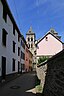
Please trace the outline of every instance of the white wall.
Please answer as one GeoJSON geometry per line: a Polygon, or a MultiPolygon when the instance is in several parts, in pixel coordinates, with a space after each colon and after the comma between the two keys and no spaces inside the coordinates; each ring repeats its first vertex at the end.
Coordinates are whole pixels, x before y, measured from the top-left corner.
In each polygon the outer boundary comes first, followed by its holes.
{"type": "Polygon", "coordinates": [[[18,61],[20,61],[20,56],[18,56],[18,47],[20,47],[20,42],[18,42],[18,33],[16,30],[15,35],[14,37],[13,32],[13,24],[10,19],[8,15],[7,16],[7,20],[6,24],[5,22],[2,16],[3,16],[3,7],[1,1],[0,2],[0,75],[1,77],[1,72],[2,70],[1,65],[2,67],[1,60],[1,56],[7,57],[6,58],[6,74],[9,74],[17,72],[18,72],[18,61]],[[7,40],[6,47],[2,45],[2,31],[3,27],[7,32],[8,33],[7,36],[7,40]],[[12,69],[12,59],[13,57],[16,61],[15,62],[16,67],[15,65],[15,71],[13,72],[12,69]],[[16,46],[15,49],[16,47],[15,53],[13,53],[13,40],[16,44],[16,46]]]}
{"type": "MultiPolygon", "coordinates": [[[[21,50],[25,55],[25,50],[22,46],[21,44],[21,50]]],[[[25,64],[25,59],[24,61],[21,57],[21,64],[25,64]]],[[[25,68],[24,71],[22,68],[22,72],[25,72],[25,68]]],[[[22,38],[20,39],[24,42],[22,39],[22,38]]]]}

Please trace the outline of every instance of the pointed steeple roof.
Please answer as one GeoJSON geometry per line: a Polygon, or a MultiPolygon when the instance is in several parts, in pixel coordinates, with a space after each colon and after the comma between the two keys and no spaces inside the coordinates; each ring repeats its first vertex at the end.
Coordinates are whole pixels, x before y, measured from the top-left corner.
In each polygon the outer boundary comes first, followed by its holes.
{"type": "Polygon", "coordinates": [[[29,33],[33,32],[32,31],[32,26],[30,26],[29,33]]]}
{"type": "Polygon", "coordinates": [[[26,34],[27,35],[35,35],[35,34],[32,29],[32,26],[30,26],[30,28],[26,34]]]}

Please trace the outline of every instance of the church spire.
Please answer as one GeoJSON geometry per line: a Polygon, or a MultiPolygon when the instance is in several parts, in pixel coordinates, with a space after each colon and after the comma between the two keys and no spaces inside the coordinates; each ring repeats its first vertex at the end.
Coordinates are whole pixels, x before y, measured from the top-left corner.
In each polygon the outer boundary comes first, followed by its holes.
{"type": "Polygon", "coordinates": [[[30,34],[34,35],[35,35],[35,34],[32,29],[32,27],[31,25],[27,33],[25,34],[27,35],[29,34],[32,35],[30,34]]]}
{"type": "Polygon", "coordinates": [[[32,33],[32,26],[30,26],[29,33],[32,33]]]}

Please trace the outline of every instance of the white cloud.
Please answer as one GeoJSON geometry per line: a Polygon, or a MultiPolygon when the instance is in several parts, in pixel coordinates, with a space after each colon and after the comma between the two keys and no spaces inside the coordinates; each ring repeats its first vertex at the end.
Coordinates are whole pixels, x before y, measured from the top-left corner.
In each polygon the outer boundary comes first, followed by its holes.
{"type": "Polygon", "coordinates": [[[42,5],[48,1],[46,0],[36,0],[36,5],[37,7],[41,5],[42,5]]]}

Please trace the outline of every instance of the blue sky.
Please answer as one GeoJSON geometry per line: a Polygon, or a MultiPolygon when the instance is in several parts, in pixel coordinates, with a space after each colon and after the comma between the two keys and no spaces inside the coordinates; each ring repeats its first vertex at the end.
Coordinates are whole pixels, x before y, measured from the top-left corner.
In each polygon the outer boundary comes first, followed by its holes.
{"type": "Polygon", "coordinates": [[[64,43],[64,0],[7,0],[12,13],[17,24],[21,32],[24,36],[25,37],[26,37],[26,33],[29,29],[31,25],[33,29],[33,31],[34,31],[36,35],[36,39],[38,39],[44,36],[47,32],[48,31],[49,31],[51,27],[55,29],[58,33],[61,37],[62,35],[62,40],[64,43]]]}

